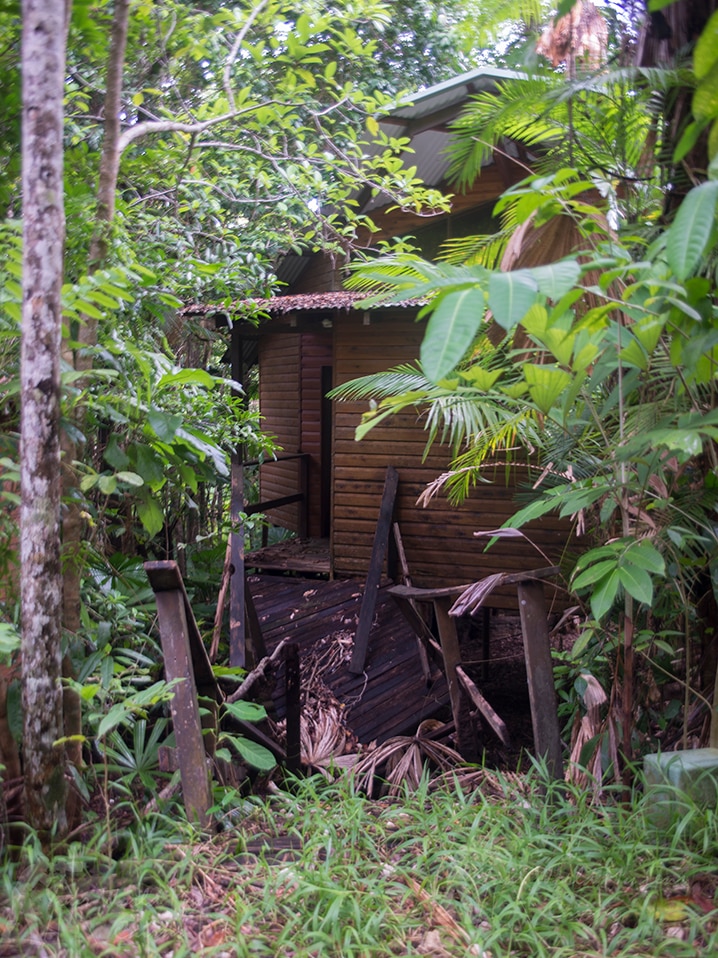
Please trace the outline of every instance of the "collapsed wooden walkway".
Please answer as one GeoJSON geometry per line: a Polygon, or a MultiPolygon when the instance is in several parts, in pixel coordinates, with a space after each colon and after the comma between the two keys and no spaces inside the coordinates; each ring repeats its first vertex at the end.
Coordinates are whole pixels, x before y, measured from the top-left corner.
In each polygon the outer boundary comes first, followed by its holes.
{"type": "MultiPolygon", "coordinates": [[[[355,580],[323,580],[271,575],[249,575],[246,581],[256,609],[267,653],[271,653],[285,637],[299,645],[300,664],[321,658],[330,663],[322,672],[323,681],[344,708],[347,727],[361,743],[381,742],[395,735],[414,731],[419,722],[435,713],[448,702],[448,686],[442,672],[437,670],[428,686],[425,681],[415,635],[385,585],[379,589],[364,670],[358,675],[349,670],[363,590],[362,584],[355,580]]],[[[283,685],[280,672],[275,701],[279,717],[284,714],[283,685]]]]}
{"type": "MultiPolygon", "coordinates": [[[[517,586],[536,755],[545,757],[552,776],[562,778],[561,747],[542,581],[559,570],[553,567],[520,574],[498,573],[472,585],[432,590],[386,585],[378,577],[371,592],[369,580],[363,587],[354,580],[318,580],[286,576],[248,575],[244,594],[253,619],[254,642],[262,645],[265,665],[284,651],[285,683],[278,674],[273,698],[277,718],[289,712],[285,760],[299,762],[299,686],[320,699],[320,705],[342,713],[341,723],[359,744],[381,743],[394,735],[415,731],[417,725],[450,701],[454,727],[461,753],[470,759],[477,743],[470,701],[504,742],[507,729],[463,668],[455,617],[478,612],[497,583],[509,580],[517,586]],[[432,601],[441,644],[437,643],[414,607],[415,601],[432,601]],[[434,672],[418,651],[417,636],[443,660],[443,668],[434,672]],[[288,710],[282,691],[294,703],[288,710]]],[[[174,728],[188,811],[205,823],[210,800],[197,693],[219,706],[226,699],[212,671],[176,562],[163,561],[144,563],[156,597],[167,680],[180,680],[171,703],[174,728]]],[[[244,683],[245,687],[262,671],[259,667],[244,683]]],[[[231,703],[242,693],[240,688],[226,702],[231,703]]],[[[277,744],[267,739],[265,744],[274,752],[277,744]]]]}

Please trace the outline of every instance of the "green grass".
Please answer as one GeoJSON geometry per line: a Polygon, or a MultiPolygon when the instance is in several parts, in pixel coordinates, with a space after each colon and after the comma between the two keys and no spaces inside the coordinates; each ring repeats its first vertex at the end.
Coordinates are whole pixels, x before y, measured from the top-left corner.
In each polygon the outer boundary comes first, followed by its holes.
{"type": "Polygon", "coordinates": [[[0,874],[0,955],[89,956],[321,956],[344,958],[403,955],[581,958],[718,955],[718,911],[707,913],[718,885],[718,826],[715,812],[692,808],[673,829],[660,833],[647,822],[640,794],[629,804],[592,805],[587,794],[566,787],[543,789],[537,777],[500,776],[486,772],[483,787],[470,793],[456,783],[434,787],[424,780],[416,793],[396,799],[367,800],[345,780],[330,785],[316,777],[262,799],[225,795],[217,816],[221,829],[210,838],[192,832],[176,809],[133,819],[115,835],[112,856],[101,828],[48,859],[29,835],[15,861],[5,861],[0,874]]]}

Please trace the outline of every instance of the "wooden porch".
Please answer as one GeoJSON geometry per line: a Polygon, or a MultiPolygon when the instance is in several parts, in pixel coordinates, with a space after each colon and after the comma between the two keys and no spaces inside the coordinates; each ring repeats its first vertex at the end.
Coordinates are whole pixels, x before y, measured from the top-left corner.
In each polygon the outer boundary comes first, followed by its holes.
{"type": "MultiPolygon", "coordinates": [[[[299,645],[300,663],[323,661],[322,680],[343,708],[347,728],[362,743],[381,742],[395,735],[414,731],[419,722],[431,716],[448,703],[448,686],[442,670],[434,670],[430,684],[425,681],[416,637],[388,590],[391,583],[379,588],[365,666],[360,674],[350,672],[350,663],[364,586],[356,580],[326,580],[274,575],[248,575],[246,583],[255,607],[267,652],[271,653],[285,637],[299,645]]],[[[284,685],[280,668],[275,704],[279,718],[284,714],[284,685]]]]}

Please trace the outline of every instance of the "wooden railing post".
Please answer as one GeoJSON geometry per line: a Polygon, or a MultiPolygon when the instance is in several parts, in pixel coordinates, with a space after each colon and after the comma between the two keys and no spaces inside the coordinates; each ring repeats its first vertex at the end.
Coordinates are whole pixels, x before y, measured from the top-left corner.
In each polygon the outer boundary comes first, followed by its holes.
{"type": "Polygon", "coordinates": [[[231,521],[230,538],[231,560],[229,630],[229,663],[231,667],[246,668],[245,571],[244,524],[243,520],[244,498],[243,486],[244,482],[243,466],[239,453],[232,466],[231,493],[231,521]]]}
{"type": "Polygon", "coordinates": [[[222,694],[218,686],[191,610],[179,570],[175,562],[168,560],[145,563],[145,569],[156,597],[160,635],[163,653],[165,676],[168,681],[178,680],[170,704],[185,806],[189,820],[195,820],[202,828],[207,825],[212,796],[202,725],[199,712],[198,691],[216,702],[221,700],[222,694]]]}

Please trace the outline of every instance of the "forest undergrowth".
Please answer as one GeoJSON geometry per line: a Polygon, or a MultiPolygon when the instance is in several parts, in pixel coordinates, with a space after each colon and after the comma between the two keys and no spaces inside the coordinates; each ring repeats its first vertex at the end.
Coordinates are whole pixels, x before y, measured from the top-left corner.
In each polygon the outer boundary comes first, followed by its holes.
{"type": "Polygon", "coordinates": [[[631,797],[608,791],[598,803],[589,791],[559,783],[547,784],[537,768],[521,775],[468,767],[432,780],[425,776],[416,791],[369,800],[347,776],[331,783],[319,776],[269,787],[263,795],[243,796],[231,788],[216,793],[212,830],[202,834],[189,825],[173,802],[142,813],[136,804],[119,802],[48,856],[32,832],[16,833],[0,872],[0,956],[120,956],[335,956],[339,958],[403,955],[563,958],[717,955],[718,821],[715,810],[683,805],[673,827],[658,828],[651,820],[652,802],[638,784],[631,797]]]}

